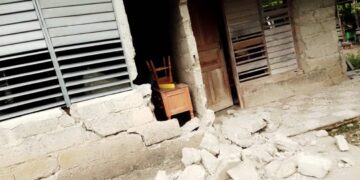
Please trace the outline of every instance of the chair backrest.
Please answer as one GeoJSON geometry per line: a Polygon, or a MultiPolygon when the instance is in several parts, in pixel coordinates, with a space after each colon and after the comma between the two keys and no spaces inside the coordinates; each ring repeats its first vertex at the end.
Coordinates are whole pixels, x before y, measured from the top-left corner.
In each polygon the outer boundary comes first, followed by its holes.
{"type": "Polygon", "coordinates": [[[174,83],[173,79],[172,70],[172,66],[170,56],[166,57],[163,58],[163,65],[158,67],[157,68],[152,60],[150,60],[146,62],[149,69],[152,74],[152,77],[154,81],[155,81],[157,85],[161,84],[165,84],[174,83]]]}

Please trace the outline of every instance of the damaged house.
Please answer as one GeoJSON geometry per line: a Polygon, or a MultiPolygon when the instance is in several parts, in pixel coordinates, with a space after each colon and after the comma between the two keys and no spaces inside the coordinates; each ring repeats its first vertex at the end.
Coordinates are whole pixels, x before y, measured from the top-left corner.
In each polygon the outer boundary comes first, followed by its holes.
{"type": "MultiPolygon", "coordinates": [[[[177,121],[155,116],[151,98],[151,73],[146,62],[151,60],[158,64],[165,57],[170,57],[174,82],[186,84],[190,93],[190,105],[203,128],[212,123],[215,118],[214,113],[233,106],[252,107],[323,87],[337,84],[345,78],[339,52],[335,12],[335,0],[160,0],[154,1],[120,0],[0,0],[0,179],[40,179],[56,175],[58,179],[105,179],[128,173],[132,171],[166,164],[169,159],[179,159],[178,154],[184,145],[190,146],[196,142],[181,138],[172,142],[158,143],[180,136],[182,132],[177,121]]],[[[182,98],[175,99],[172,104],[177,104],[182,98]]]]}

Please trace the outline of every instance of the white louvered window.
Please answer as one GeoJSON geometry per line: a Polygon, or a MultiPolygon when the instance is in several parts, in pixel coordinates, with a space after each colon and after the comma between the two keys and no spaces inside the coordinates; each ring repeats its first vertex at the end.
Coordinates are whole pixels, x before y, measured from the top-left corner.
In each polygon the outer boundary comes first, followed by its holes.
{"type": "Polygon", "coordinates": [[[0,0],[0,121],[17,116],[58,106],[69,106],[73,103],[98,97],[130,90],[132,86],[127,67],[112,0],[0,0]]]}

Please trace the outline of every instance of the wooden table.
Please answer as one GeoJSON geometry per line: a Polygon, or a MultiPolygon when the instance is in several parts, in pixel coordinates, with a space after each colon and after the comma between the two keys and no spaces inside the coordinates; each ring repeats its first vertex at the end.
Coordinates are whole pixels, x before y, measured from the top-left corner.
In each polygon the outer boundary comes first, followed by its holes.
{"type": "Polygon", "coordinates": [[[164,89],[154,88],[154,100],[158,102],[153,102],[157,105],[161,106],[165,112],[167,118],[170,119],[174,115],[189,111],[192,119],[194,117],[193,108],[191,100],[189,91],[189,87],[185,84],[176,84],[176,87],[173,89],[164,89]]]}

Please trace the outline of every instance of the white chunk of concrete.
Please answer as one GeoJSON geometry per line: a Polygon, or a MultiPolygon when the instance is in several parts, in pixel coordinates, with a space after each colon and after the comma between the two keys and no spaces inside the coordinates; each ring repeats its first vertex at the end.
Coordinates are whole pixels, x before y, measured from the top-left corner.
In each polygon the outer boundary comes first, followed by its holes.
{"type": "Polygon", "coordinates": [[[260,178],[255,166],[251,162],[247,161],[241,163],[235,167],[227,171],[227,172],[233,180],[259,180],[260,178]]]}
{"type": "Polygon", "coordinates": [[[262,129],[266,127],[267,123],[262,119],[262,117],[256,114],[242,114],[227,120],[223,122],[223,125],[228,125],[236,127],[238,129],[245,129],[251,133],[253,133],[257,132],[262,129]]]}
{"type": "Polygon", "coordinates": [[[218,138],[214,135],[209,133],[205,133],[205,134],[201,142],[200,147],[207,150],[214,155],[220,154],[219,153],[220,148],[219,146],[219,142],[218,138]]]}
{"type": "Polygon", "coordinates": [[[145,145],[149,146],[167,140],[172,139],[181,135],[181,129],[179,125],[178,121],[173,119],[173,120],[164,121],[160,122],[156,121],[145,125],[129,129],[128,132],[129,133],[137,134],[141,135],[145,144],[145,145]]]}
{"type": "Polygon", "coordinates": [[[192,165],[185,168],[185,169],[180,175],[177,180],[205,180],[206,173],[204,168],[202,166],[198,165],[192,165]]]}
{"type": "Polygon", "coordinates": [[[154,180],[170,180],[168,175],[167,175],[165,171],[158,171],[158,172],[154,180]]]}
{"type": "Polygon", "coordinates": [[[314,134],[318,137],[325,137],[329,136],[328,132],[325,130],[321,130],[319,131],[318,131],[314,134]]]}
{"type": "Polygon", "coordinates": [[[241,147],[242,147],[246,148],[250,146],[254,143],[252,139],[251,138],[251,132],[246,129],[237,128],[236,126],[233,126],[229,124],[223,124],[222,127],[223,136],[227,139],[241,147]]]}
{"type": "Polygon", "coordinates": [[[274,137],[274,143],[278,150],[279,149],[281,151],[288,151],[292,152],[296,151],[299,147],[299,144],[296,142],[285,136],[281,134],[276,134],[274,137]]]}
{"type": "Polygon", "coordinates": [[[209,173],[209,174],[213,174],[215,173],[217,168],[219,164],[219,160],[212,154],[205,150],[201,150],[201,155],[202,163],[205,168],[209,173]]]}
{"type": "Polygon", "coordinates": [[[279,168],[276,173],[275,177],[279,179],[283,179],[289,177],[297,172],[297,166],[296,161],[289,159],[291,160],[286,160],[282,162],[279,168]]]}
{"type": "Polygon", "coordinates": [[[335,136],[337,147],[338,145],[339,150],[343,152],[348,151],[349,151],[349,145],[347,141],[343,135],[337,135],[339,136],[335,136]]]}
{"type": "Polygon", "coordinates": [[[188,134],[192,132],[198,128],[200,127],[200,120],[198,118],[194,118],[192,119],[184,125],[181,128],[183,136],[184,135],[188,134]]]}
{"type": "Polygon", "coordinates": [[[200,150],[192,148],[183,148],[182,151],[182,158],[181,160],[184,165],[187,166],[194,164],[200,164],[201,160],[201,157],[200,150]]]}
{"type": "Polygon", "coordinates": [[[231,169],[240,163],[240,160],[236,159],[224,158],[226,159],[221,159],[216,171],[215,174],[208,177],[208,180],[228,180],[230,177],[227,172],[227,171],[231,169]]]}
{"type": "Polygon", "coordinates": [[[309,155],[302,153],[301,153],[297,156],[298,172],[302,174],[302,175],[319,178],[321,179],[326,177],[330,170],[332,165],[332,161],[326,158],[321,157],[316,155],[309,155]]]}
{"type": "Polygon", "coordinates": [[[225,144],[220,144],[220,150],[219,159],[229,158],[234,159],[239,159],[240,161],[241,156],[242,148],[235,145],[225,144]]]}

